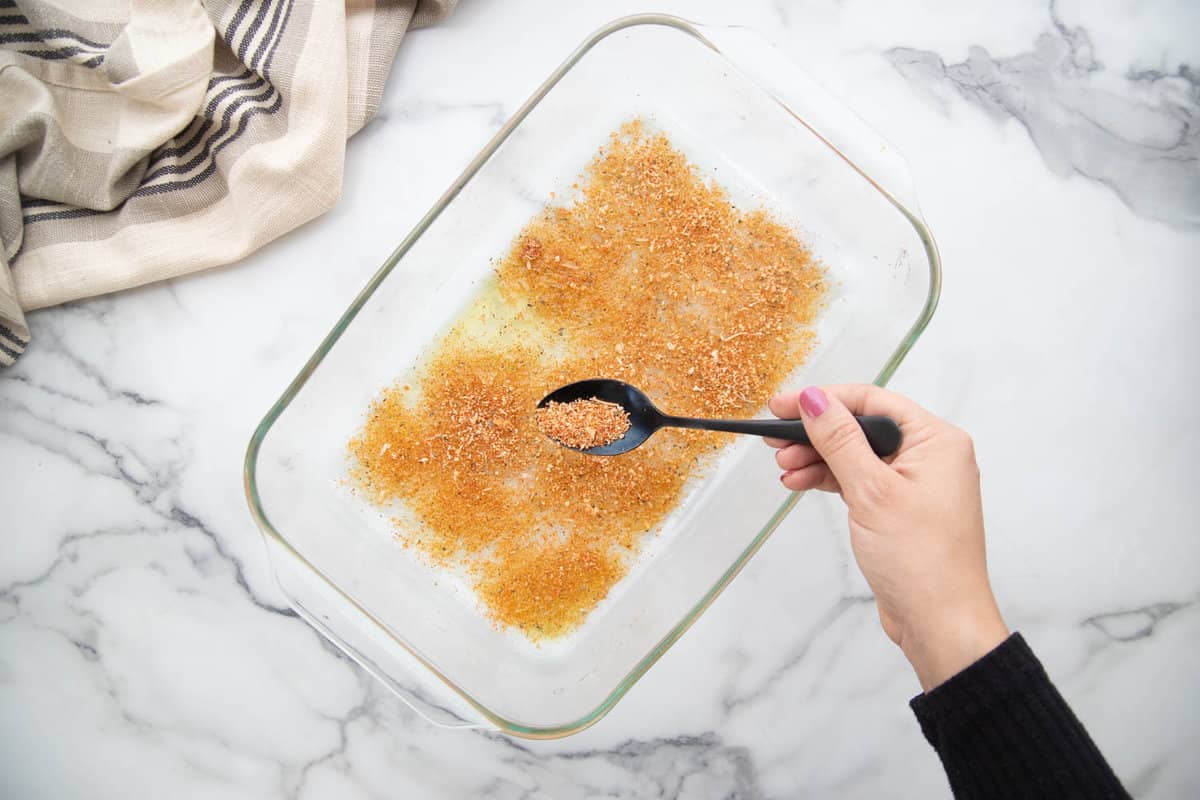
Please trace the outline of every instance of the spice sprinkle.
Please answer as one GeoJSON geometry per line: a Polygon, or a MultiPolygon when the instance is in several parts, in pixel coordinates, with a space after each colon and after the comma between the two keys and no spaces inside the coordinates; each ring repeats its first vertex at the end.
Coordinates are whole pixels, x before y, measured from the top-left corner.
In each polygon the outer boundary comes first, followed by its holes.
{"type": "MultiPolygon", "coordinates": [[[[394,515],[397,538],[432,565],[457,568],[467,575],[485,613],[501,626],[513,626],[535,641],[566,634],[580,625],[629,569],[644,538],[655,533],[727,441],[722,434],[669,429],[619,458],[596,458],[557,445],[541,433],[535,408],[548,389],[598,375],[634,383],[682,415],[715,417],[752,416],[809,353],[827,283],[824,271],[793,231],[764,210],[736,207],[719,184],[702,176],[662,133],[635,119],[614,132],[587,167],[568,200],[547,207],[524,227],[495,267],[494,279],[432,348],[414,373],[379,393],[349,446],[351,486],[368,501],[394,515]]],[[[612,432],[594,424],[594,436],[612,432]]]]}

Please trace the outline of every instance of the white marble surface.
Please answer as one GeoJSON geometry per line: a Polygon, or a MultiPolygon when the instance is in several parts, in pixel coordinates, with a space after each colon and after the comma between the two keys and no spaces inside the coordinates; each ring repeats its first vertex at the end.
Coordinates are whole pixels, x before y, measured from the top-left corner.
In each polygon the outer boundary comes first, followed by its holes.
{"type": "MultiPolygon", "coordinates": [[[[392,698],[285,609],[242,497],[241,456],[252,427],[380,261],[539,80],[589,31],[608,18],[644,9],[633,3],[464,2],[451,21],[406,40],[379,119],[350,144],[344,198],[337,210],[234,268],[32,315],[35,342],[17,367],[0,375],[0,797],[23,798],[729,798],[949,796],[939,764],[905,705],[918,685],[883,634],[846,545],[843,517],[834,500],[809,497],[710,611],[599,725],[578,736],[546,744],[433,728],[392,698]]],[[[1172,799],[1200,793],[1200,506],[1195,455],[1200,449],[1200,161],[1200,7],[1192,0],[967,4],[955,2],[663,2],[655,5],[707,22],[755,26],[882,131],[908,156],[947,270],[941,310],[893,384],[974,432],[982,464],[994,582],[1009,623],[1024,632],[1135,796],[1172,799]]]]}

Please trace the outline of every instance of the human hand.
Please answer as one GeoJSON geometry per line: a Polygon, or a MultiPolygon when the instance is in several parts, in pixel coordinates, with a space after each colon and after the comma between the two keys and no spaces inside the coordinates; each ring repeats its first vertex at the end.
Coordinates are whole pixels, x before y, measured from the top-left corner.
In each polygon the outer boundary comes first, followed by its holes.
{"type": "Polygon", "coordinates": [[[996,604],[987,575],[984,530],[978,468],[971,439],[965,432],[926,411],[911,400],[873,385],[843,385],[810,388],[773,397],[769,409],[781,418],[802,418],[813,447],[772,439],[784,486],[795,491],[815,489],[841,494],[849,510],[850,541],[856,560],[875,596],[882,627],[909,659],[925,692],[944,682],[1003,642],[1009,633],[996,604]],[[890,415],[900,426],[903,438],[900,450],[888,464],[874,454],[853,417],[857,415],[890,415]]]}

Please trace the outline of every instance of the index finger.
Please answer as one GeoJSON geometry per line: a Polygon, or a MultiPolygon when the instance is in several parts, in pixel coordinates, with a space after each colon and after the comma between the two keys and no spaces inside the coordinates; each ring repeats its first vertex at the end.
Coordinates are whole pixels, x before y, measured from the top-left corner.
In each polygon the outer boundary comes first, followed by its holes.
{"type": "MultiPolygon", "coordinates": [[[[874,415],[889,416],[902,426],[916,422],[933,418],[932,414],[906,396],[882,388],[873,384],[839,384],[821,386],[823,391],[838,398],[855,415],[874,415]]],[[[783,419],[795,419],[801,416],[799,406],[799,390],[779,394],[770,399],[768,406],[772,413],[783,419]]]]}

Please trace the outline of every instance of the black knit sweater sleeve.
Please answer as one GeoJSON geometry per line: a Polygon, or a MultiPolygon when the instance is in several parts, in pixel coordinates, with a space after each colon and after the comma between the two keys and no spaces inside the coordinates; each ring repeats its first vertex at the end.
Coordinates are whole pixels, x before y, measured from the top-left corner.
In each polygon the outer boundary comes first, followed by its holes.
{"type": "Polygon", "coordinates": [[[980,800],[986,798],[1130,798],[1079,721],[1049,679],[1042,666],[1020,634],[1014,634],[994,650],[929,693],[914,698],[910,703],[925,735],[944,765],[954,796],[960,800],[980,800]]]}

